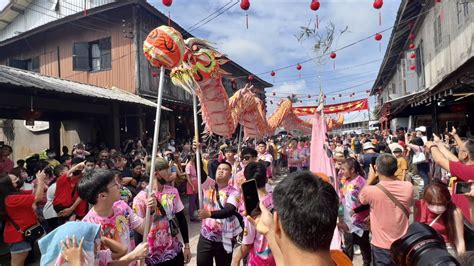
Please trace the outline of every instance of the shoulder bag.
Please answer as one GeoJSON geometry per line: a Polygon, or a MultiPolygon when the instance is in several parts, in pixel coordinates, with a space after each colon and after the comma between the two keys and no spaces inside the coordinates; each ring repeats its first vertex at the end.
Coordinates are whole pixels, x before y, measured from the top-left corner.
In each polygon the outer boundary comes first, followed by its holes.
{"type": "Polygon", "coordinates": [[[410,212],[406,207],[402,204],[384,187],[383,187],[380,183],[375,186],[378,188],[387,195],[394,204],[403,211],[407,218],[409,218],[410,212]]]}

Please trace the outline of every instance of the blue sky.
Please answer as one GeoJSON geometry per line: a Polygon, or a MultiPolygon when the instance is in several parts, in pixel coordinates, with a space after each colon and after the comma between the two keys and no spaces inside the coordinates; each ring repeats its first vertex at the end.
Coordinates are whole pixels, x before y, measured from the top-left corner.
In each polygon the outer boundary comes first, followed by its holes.
{"type": "MultiPolygon", "coordinates": [[[[308,25],[310,19],[314,21],[317,13],[320,21],[320,32],[324,33],[323,28],[330,22],[334,23],[338,32],[348,26],[348,31],[341,35],[337,34],[332,48],[336,49],[369,36],[392,26],[400,4],[400,0],[386,0],[382,9],[382,23],[380,27],[378,17],[379,11],[372,7],[373,1],[349,0],[330,1],[320,0],[321,8],[315,12],[309,8],[311,0],[250,0],[251,6],[248,12],[243,11],[238,4],[220,16],[192,32],[196,36],[214,42],[219,50],[250,71],[258,74],[301,62],[321,54],[314,52],[311,47],[315,42],[308,40],[300,44],[294,35],[299,32],[299,27],[308,25]],[[249,16],[249,29],[246,29],[246,12],[249,16]]],[[[372,38],[346,49],[337,52],[334,69],[334,61],[325,56],[323,62],[311,61],[302,65],[300,72],[294,67],[277,72],[274,79],[267,73],[258,76],[275,85],[267,90],[269,112],[274,110],[276,101],[290,93],[305,94],[318,94],[320,84],[327,95],[327,104],[335,103],[331,97],[336,97],[336,103],[366,97],[365,91],[370,89],[377,74],[388,43],[391,31],[385,31],[381,43],[381,52],[378,43],[372,38]],[[342,98],[335,91],[355,86],[363,83],[363,85],[341,92],[342,98]],[[357,93],[353,99],[348,96],[353,92],[357,93]],[[359,67],[352,66],[365,64],[359,67]],[[274,104],[269,104],[270,99],[274,104]]],[[[175,0],[170,8],[163,6],[161,0],[148,1],[164,13],[171,12],[172,19],[187,29],[219,8],[231,2],[241,2],[236,0],[175,0]]],[[[307,105],[314,104],[315,97],[298,96],[303,102],[296,105],[307,105]]],[[[370,103],[374,103],[373,98],[370,103]]]]}

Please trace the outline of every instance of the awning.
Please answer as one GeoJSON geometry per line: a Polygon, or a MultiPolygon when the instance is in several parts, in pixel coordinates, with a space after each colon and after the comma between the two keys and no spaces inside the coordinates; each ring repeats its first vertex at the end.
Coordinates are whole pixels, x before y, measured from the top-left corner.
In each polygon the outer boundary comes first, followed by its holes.
{"type": "MultiPolygon", "coordinates": [[[[10,84],[19,88],[31,89],[31,88],[40,90],[57,92],[61,93],[92,97],[129,103],[143,105],[151,107],[156,107],[156,103],[129,92],[124,91],[114,87],[109,89],[105,88],[81,83],[43,75],[33,72],[6,66],[0,66],[0,85],[10,84]]],[[[173,111],[170,109],[162,106],[162,109],[168,111],[173,111]]]]}

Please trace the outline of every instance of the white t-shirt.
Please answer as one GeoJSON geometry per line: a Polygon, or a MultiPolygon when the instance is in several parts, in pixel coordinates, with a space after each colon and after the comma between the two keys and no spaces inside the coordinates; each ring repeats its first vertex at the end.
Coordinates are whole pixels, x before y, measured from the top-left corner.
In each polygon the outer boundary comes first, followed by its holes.
{"type": "Polygon", "coordinates": [[[56,212],[53,207],[53,202],[56,189],[56,183],[55,183],[48,187],[47,192],[47,201],[43,209],[43,215],[45,219],[49,219],[58,217],[57,213],[56,212]]]}

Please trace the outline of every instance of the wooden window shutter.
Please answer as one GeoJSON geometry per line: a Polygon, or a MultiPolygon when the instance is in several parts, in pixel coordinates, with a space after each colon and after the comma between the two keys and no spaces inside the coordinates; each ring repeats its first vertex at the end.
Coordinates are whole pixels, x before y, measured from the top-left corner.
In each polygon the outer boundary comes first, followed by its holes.
{"type": "Polygon", "coordinates": [[[16,68],[21,69],[27,70],[27,62],[23,60],[20,60],[9,58],[7,64],[8,66],[16,68]]]}
{"type": "Polygon", "coordinates": [[[99,47],[101,55],[100,58],[100,63],[101,69],[110,69],[111,67],[111,38],[109,37],[107,38],[106,38],[99,40],[99,47]]]}
{"type": "Polygon", "coordinates": [[[85,42],[79,42],[73,44],[73,70],[76,71],[89,71],[90,69],[90,64],[89,47],[89,43],[85,42]]]}
{"type": "Polygon", "coordinates": [[[38,55],[37,57],[35,57],[31,59],[32,61],[32,71],[35,72],[40,73],[40,60],[38,55]]]}

